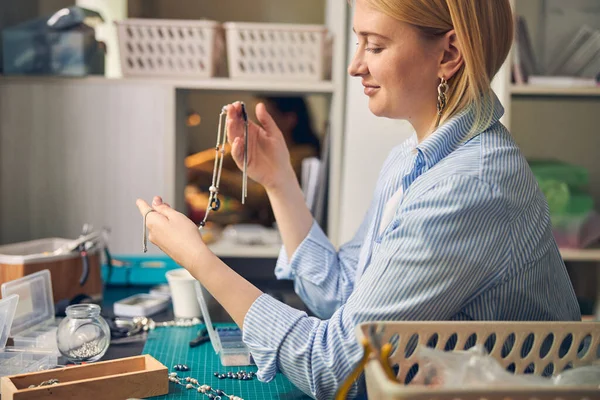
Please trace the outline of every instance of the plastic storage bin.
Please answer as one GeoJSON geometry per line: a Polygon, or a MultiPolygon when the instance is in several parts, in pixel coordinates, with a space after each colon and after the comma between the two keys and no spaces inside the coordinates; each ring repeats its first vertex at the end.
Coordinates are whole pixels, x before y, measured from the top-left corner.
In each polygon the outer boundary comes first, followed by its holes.
{"type": "Polygon", "coordinates": [[[19,298],[9,335],[13,338],[14,347],[34,351],[49,352],[56,355],[60,355],[57,344],[56,335],[58,326],[55,319],[55,315],[50,274],[49,270],[44,270],[37,273],[9,282],[2,284],[1,289],[3,298],[17,294],[19,298]]]}
{"type": "Polygon", "coordinates": [[[7,348],[6,344],[16,311],[19,300],[19,295],[10,295],[0,300],[0,376],[4,376],[43,370],[54,368],[57,364],[57,358],[55,354],[41,352],[37,353],[29,352],[14,348],[7,348]]]}
{"type": "Polygon", "coordinates": [[[209,337],[214,350],[219,356],[223,366],[244,366],[253,365],[254,363],[249,350],[242,340],[242,331],[236,327],[218,327],[214,328],[210,317],[208,307],[205,300],[204,289],[197,280],[195,286],[196,293],[202,314],[209,337]]]}
{"type": "Polygon", "coordinates": [[[219,33],[219,25],[216,21],[199,20],[131,19],[116,22],[117,28],[122,72],[124,76],[138,77],[207,78],[215,76],[219,61],[223,52],[222,39],[219,33]]]}
{"type": "Polygon", "coordinates": [[[3,49],[3,74],[8,75],[43,75],[66,76],[85,76],[89,74],[104,74],[105,53],[104,49],[95,38],[95,30],[91,27],[84,24],[78,25],[69,29],[52,29],[47,24],[49,17],[45,17],[29,21],[4,29],[2,33],[3,49]]]}
{"type": "Polygon", "coordinates": [[[9,244],[0,246],[0,284],[15,280],[43,270],[49,270],[53,279],[51,284],[54,303],[66,299],[71,299],[80,294],[85,294],[97,300],[102,299],[103,285],[101,277],[100,256],[100,248],[96,243],[87,250],[87,271],[84,264],[82,256],[77,250],[60,254],[54,254],[55,250],[60,249],[64,246],[71,244],[74,240],[62,238],[46,238],[29,241],[9,244]]]}
{"type": "Polygon", "coordinates": [[[328,79],[330,74],[331,54],[331,41],[324,26],[318,25],[308,25],[228,22],[223,24],[225,29],[226,37],[229,74],[230,78],[238,78],[272,80],[276,79],[294,81],[319,81],[328,79]]]}
{"type": "Polygon", "coordinates": [[[520,374],[534,366],[534,375],[541,375],[545,371],[552,371],[552,375],[557,375],[565,369],[590,364],[600,358],[600,323],[566,322],[385,322],[360,324],[356,329],[357,339],[362,342],[374,328],[383,327],[381,342],[398,343],[390,359],[390,365],[399,365],[398,382],[388,379],[379,360],[368,361],[365,372],[369,398],[384,399],[423,400],[427,399],[446,400],[502,400],[506,399],[517,400],[565,400],[600,399],[600,388],[588,387],[524,388],[514,389],[508,388],[447,390],[404,384],[407,373],[418,365],[414,350],[416,344],[441,349],[464,350],[476,344],[491,348],[490,355],[496,358],[503,367],[520,374]]]}

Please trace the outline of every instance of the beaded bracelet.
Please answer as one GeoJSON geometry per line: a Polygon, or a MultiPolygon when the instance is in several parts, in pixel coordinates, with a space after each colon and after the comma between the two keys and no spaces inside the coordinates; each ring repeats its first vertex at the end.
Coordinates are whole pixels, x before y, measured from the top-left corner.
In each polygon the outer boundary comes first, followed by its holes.
{"type": "Polygon", "coordinates": [[[169,373],[169,381],[184,387],[189,390],[194,389],[199,393],[203,394],[210,399],[217,400],[222,400],[223,396],[231,400],[244,400],[243,398],[233,395],[228,395],[222,390],[213,388],[207,384],[201,385],[199,384],[197,379],[189,377],[185,377],[185,378],[178,376],[176,372],[169,373]]]}

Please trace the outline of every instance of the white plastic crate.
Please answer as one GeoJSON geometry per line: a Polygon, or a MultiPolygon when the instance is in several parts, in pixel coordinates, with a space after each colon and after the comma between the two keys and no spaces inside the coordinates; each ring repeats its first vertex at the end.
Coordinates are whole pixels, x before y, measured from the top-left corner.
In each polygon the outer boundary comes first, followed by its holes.
{"type": "Polygon", "coordinates": [[[414,372],[419,368],[414,349],[419,345],[444,350],[464,350],[478,344],[491,350],[490,354],[505,368],[519,374],[527,371],[536,375],[548,374],[557,375],[566,369],[590,364],[600,358],[600,323],[567,322],[390,322],[361,324],[355,331],[360,342],[378,327],[383,326],[383,331],[380,337],[382,343],[391,342],[396,348],[390,358],[390,365],[398,365],[397,382],[388,378],[380,362],[374,359],[368,362],[365,373],[368,395],[372,399],[434,400],[559,400],[583,400],[600,399],[600,387],[519,388],[469,389],[452,390],[404,384],[409,371],[414,372]]]}
{"type": "Polygon", "coordinates": [[[275,79],[293,81],[321,81],[329,78],[331,66],[331,40],[325,27],[320,25],[310,25],[228,22],[223,24],[226,36],[229,77],[234,78],[259,79],[268,80],[275,79]]]}
{"type": "Polygon", "coordinates": [[[208,78],[215,76],[218,64],[223,53],[223,40],[219,32],[219,25],[216,21],[200,20],[133,19],[129,19],[117,22],[118,36],[122,74],[125,76],[137,77],[208,78]]]}

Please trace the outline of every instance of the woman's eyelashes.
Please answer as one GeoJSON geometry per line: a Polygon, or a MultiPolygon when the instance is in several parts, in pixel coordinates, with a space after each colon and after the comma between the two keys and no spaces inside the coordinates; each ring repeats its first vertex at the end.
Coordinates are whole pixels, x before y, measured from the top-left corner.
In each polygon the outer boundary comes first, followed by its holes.
{"type": "MultiPolygon", "coordinates": [[[[366,42],[364,45],[364,50],[370,53],[375,54],[381,53],[383,49],[384,48],[373,43],[366,42]]],[[[356,42],[356,46],[360,46],[361,44],[360,42],[356,42]]]]}
{"type": "Polygon", "coordinates": [[[367,47],[365,47],[365,51],[375,54],[382,53],[380,52],[384,49],[383,48],[374,46],[372,45],[367,45],[367,47]]]}

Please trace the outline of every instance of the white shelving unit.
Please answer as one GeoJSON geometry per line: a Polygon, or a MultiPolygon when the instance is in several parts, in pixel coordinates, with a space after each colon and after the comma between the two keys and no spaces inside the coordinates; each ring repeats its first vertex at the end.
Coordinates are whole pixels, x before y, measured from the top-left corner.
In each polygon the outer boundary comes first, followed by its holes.
{"type": "Polygon", "coordinates": [[[567,262],[596,262],[600,263],[600,249],[561,249],[561,254],[563,258],[567,262]]]}
{"type": "Polygon", "coordinates": [[[222,258],[277,258],[281,249],[281,245],[241,245],[224,240],[220,240],[208,246],[214,254],[222,258]]]}
{"type": "Polygon", "coordinates": [[[330,95],[334,93],[336,89],[334,83],[330,81],[308,82],[268,81],[253,81],[224,78],[198,79],[160,79],[138,78],[110,78],[94,76],[80,78],[32,77],[6,77],[0,75],[0,80],[5,83],[38,84],[63,84],[67,83],[74,84],[114,84],[151,86],[162,85],[169,88],[181,90],[195,90],[229,92],[249,92],[272,93],[303,94],[307,95],[314,94],[325,94],[330,95]]]}
{"type": "MultiPolygon", "coordinates": [[[[515,110],[511,110],[512,104],[518,100],[522,106],[525,102],[536,107],[536,114],[532,116],[538,128],[534,131],[528,130],[524,135],[536,135],[535,139],[522,137],[518,135],[515,129],[511,129],[516,136],[516,141],[523,140],[530,151],[533,143],[539,144],[541,140],[546,141],[546,147],[555,151],[554,157],[561,158],[569,150],[560,146],[551,146],[550,141],[551,133],[547,129],[552,127],[552,122],[541,124],[539,119],[545,120],[542,122],[564,119],[565,115],[559,115],[567,108],[554,105],[561,104],[569,105],[568,110],[576,113],[577,117],[594,121],[594,125],[591,129],[594,137],[597,130],[595,126],[596,113],[592,111],[593,115],[585,114],[586,110],[600,110],[600,86],[594,87],[574,87],[526,85],[515,85],[510,82],[510,64],[513,56],[509,56],[497,80],[496,92],[500,91],[503,95],[499,96],[507,112],[502,122],[510,128],[514,128],[515,110]],[[599,107],[590,106],[588,102],[598,102],[599,107]],[[585,102],[586,107],[581,107],[581,103],[571,103],[573,102],[585,102]],[[549,107],[552,103],[555,107],[543,109],[543,114],[541,107],[549,107]]],[[[563,260],[573,266],[582,265],[581,263],[597,263],[596,301],[595,315],[600,316],[600,248],[592,248],[590,249],[560,249],[563,260]]],[[[580,144],[582,140],[587,140],[582,136],[587,132],[583,132],[578,128],[572,128],[572,132],[561,129],[564,125],[557,124],[555,130],[557,134],[571,136],[570,147],[580,144]]],[[[526,11],[536,7],[536,3],[529,0],[511,0],[514,9],[519,10],[519,5],[525,6],[526,11]]],[[[580,154],[571,155],[571,162],[583,162],[580,154]]],[[[591,173],[600,166],[596,163],[593,168],[589,168],[591,173]]],[[[545,156],[551,156],[547,151],[545,156]]],[[[522,112],[518,117],[523,118],[522,112]]],[[[521,119],[521,127],[524,125],[521,119]]],[[[593,160],[597,160],[596,155],[593,160]]]]}
{"type": "MultiPolygon", "coordinates": [[[[163,79],[90,77],[80,78],[32,77],[0,77],[0,240],[0,244],[51,236],[78,237],[83,223],[111,227],[111,250],[115,255],[141,253],[141,218],[134,205],[136,197],[148,199],[157,194],[169,199],[176,209],[184,210],[185,163],[187,137],[185,123],[188,94],[193,91],[231,92],[324,95],[328,99],[330,144],[328,235],[334,244],[338,244],[340,191],[344,121],[348,5],[345,1],[327,0],[324,4],[326,26],[333,35],[332,80],[319,82],[295,82],[271,80],[241,80],[224,78],[202,79],[163,79]]],[[[279,252],[280,246],[239,246],[221,241],[210,246],[221,257],[276,258],[279,252]]],[[[156,247],[150,246],[149,253],[160,253],[156,247]]]]}
{"type": "Polygon", "coordinates": [[[546,86],[512,85],[510,88],[510,94],[517,96],[545,96],[566,97],[570,96],[581,97],[581,96],[588,97],[600,97],[600,86],[594,87],[570,87],[546,86]]]}

